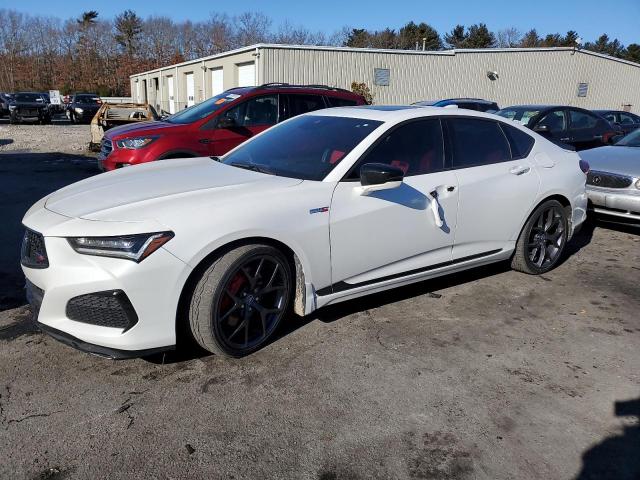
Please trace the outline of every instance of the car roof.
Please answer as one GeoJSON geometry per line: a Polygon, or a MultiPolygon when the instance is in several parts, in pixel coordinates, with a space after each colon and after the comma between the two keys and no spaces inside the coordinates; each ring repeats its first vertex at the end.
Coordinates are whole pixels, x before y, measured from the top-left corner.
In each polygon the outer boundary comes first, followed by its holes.
{"type": "Polygon", "coordinates": [[[565,106],[559,105],[550,105],[538,104],[540,105],[532,104],[528,104],[524,105],[515,105],[507,107],[504,107],[503,110],[514,109],[534,109],[539,110],[555,108],[562,108],[565,106]]]}
{"type": "Polygon", "coordinates": [[[495,115],[473,110],[459,109],[449,109],[438,107],[426,106],[366,105],[367,106],[343,107],[339,107],[313,111],[305,115],[328,116],[332,116],[364,119],[385,122],[397,122],[411,119],[430,116],[461,116],[478,117],[502,121],[506,120],[501,117],[496,117],[495,115]]]}
{"type": "Polygon", "coordinates": [[[301,85],[275,82],[259,85],[260,86],[241,87],[237,87],[227,90],[235,93],[246,94],[251,92],[276,90],[277,91],[281,91],[286,93],[304,91],[321,91],[325,94],[338,96],[347,95],[353,97],[360,97],[360,95],[351,91],[345,89],[317,84],[301,85]]]}

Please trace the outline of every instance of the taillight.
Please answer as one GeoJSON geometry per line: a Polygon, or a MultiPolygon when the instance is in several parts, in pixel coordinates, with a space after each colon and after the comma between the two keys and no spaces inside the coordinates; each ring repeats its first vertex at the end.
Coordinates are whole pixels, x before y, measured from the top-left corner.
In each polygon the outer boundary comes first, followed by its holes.
{"type": "Polygon", "coordinates": [[[584,174],[588,174],[590,170],[590,166],[588,162],[584,160],[581,159],[579,162],[579,166],[582,171],[584,174]]]}

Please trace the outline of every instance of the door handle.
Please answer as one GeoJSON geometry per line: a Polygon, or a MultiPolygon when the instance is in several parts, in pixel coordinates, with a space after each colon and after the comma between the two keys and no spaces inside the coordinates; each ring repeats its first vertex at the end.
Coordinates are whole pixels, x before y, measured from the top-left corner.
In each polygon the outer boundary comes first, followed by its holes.
{"type": "Polygon", "coordinates": [[[202,138],[204,139],[199,139],[198,142],[203,144],[207,144],[211,143],[211,140],[206,138],[202,138]]]}
{"type": "Polygon", "coordinates": [[[569,137],[565,137],[567,138],[560,138],[560,141],[565,142],[569,141],[572,139],[569,137]]]}
{"type": "Polygon", "coordinates": [[[530,167],[526,166],[515,166],[509,170],[510,173],[514,175],[522,175],[527,173],[530,171],[530,167]]]}
{"type": "Polygon", "coordinates": [[[440,215],[439,209],[439,205],[437,199],[437,192],[436,191],[425,194],[430,203],[429,207],[434,217],[435,224],[440,228],[443,226],[443,221],[440,215]]]}

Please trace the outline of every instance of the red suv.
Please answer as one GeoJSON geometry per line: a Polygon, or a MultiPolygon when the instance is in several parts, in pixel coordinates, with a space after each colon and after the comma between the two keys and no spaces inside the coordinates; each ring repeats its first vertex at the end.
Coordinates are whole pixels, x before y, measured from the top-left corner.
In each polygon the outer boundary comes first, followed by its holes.
{"type": "Polygon", "coordinates": [[[104,134],[98,159],[101,170],[109,171],[121,167],[163,159],[222,155],[253,136],[284,120],[307,112],[330,107],[363,105],[367,103],[363,97],[346,90],[319,85],[299,86],[284,84],[267,84],[257,87],[241,87],[228,90],[201,103],[181,111],[162,120],[125,125],[111,129],[104,134]]]}

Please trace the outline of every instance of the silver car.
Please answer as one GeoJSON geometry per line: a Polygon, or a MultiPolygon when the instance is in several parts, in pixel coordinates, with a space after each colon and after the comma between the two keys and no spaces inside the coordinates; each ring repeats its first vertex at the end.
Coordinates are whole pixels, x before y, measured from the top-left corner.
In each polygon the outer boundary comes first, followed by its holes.
{"type": "Polygon", "coordinates": [[[632,221],[640,221],[640,130],[636,130],[614,144],[580,152],[581,158],[589,163],[591,169],[588,174],[586,187],[589,200],[595,213],[632,221]]]}

